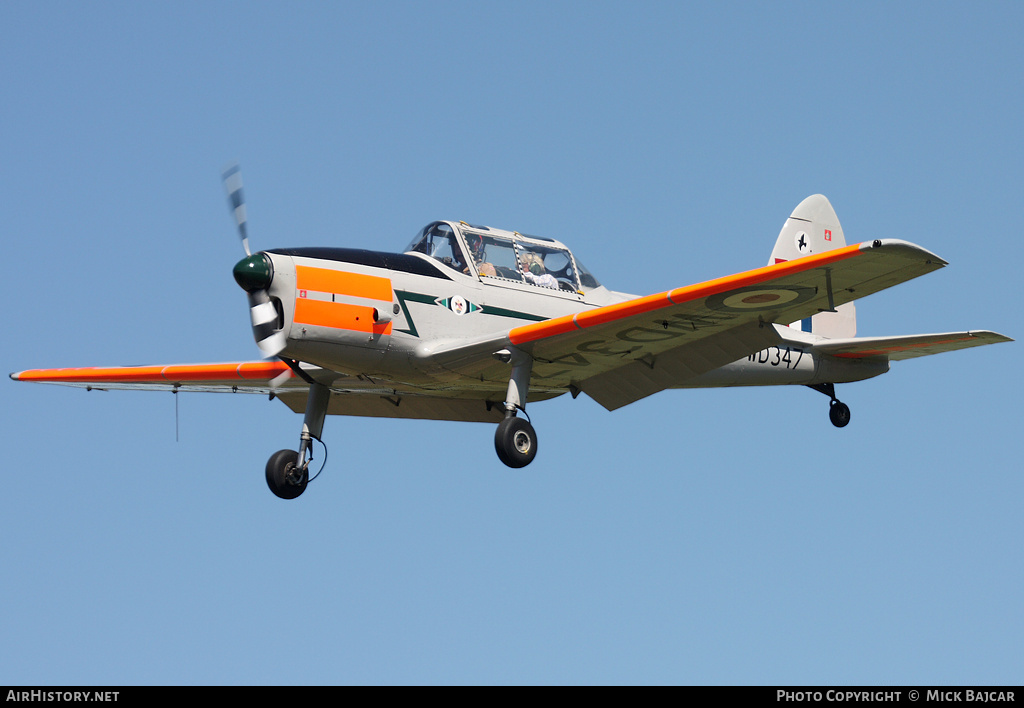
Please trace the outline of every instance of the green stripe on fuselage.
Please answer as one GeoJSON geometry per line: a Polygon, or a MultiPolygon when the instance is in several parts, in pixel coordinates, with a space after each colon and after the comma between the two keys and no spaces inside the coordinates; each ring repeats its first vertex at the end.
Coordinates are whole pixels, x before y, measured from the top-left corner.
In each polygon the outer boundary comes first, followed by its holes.
{"type": "Polygon", "coordinates": [[[485,305],[481,307],[483,313],[498,316],[539,322],[549,319],[548,317],[534,315],[517,311],[485,305]]]}
{"type": "MultiPolygon", "coordinates": [[[[437,305],[437,296],[398,290],[394,290],[396,297],[409,325],[409,329],[397,329],[396,331],[406,333],[414,337],[420,337],[406,302],[412,302],[431,305],[437,305]]],[[[480,305],[480,310],[483,314],[516,319],[539,322],[550,318],[488,305],[480,305]]]]}

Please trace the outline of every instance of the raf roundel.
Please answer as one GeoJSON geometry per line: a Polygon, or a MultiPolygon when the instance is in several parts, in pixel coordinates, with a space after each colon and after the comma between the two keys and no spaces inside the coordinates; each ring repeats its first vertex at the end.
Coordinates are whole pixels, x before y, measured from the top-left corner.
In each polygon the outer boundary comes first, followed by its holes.
{"type": "Polygon", "coordinates": [[[773,288],[754,286],[719,294],[708,298],[706,303],[708,307],[715,310],[739,312],[755,310],[775,309],[797,304],[808,300],[814,296],[815,292],[814,288],[796,287],[773,288]]]}

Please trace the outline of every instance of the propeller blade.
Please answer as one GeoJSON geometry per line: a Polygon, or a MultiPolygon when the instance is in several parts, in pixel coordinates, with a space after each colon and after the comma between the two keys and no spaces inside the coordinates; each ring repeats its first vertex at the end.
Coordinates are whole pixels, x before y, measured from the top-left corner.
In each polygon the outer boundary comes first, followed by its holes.
{"type": "Polygon", "coordinates": [[[260,349],[268,356],[275,356],[282,351],[286,343],[286,337],[283,331],[275,331],[277,312],[266,291],[259,290],[249,294],[250,314],[252,322],[254,336],[260,349]]]}
{"type": "Polygon", "coordinates": [[[264,354],[268,357],[275,357],[285,348],[287,341],[286,335],[283,331],[279,331],[257,342],[257,345],[264,354]]]}
{"type": "Polygon", "coordinates": [[[225,170],[222,174],[225,187],[228,194],[229,202],[246,255],[251,255],[247,233],[247,219],[240,170],[240,166],[236,163],[225,170]]]}
{"type": "Polygon", "coordinates": [[[253,328],[276,320],[278,313],[272,302],[266,301],[251,307],[251,317],[253,328]]]}
{"type": "Polygon", "coordinates": [[[272,392],[276,392],[290,379],[295,375],[291,369],[287,369],[269,382],[269,387],[272,392]]]}

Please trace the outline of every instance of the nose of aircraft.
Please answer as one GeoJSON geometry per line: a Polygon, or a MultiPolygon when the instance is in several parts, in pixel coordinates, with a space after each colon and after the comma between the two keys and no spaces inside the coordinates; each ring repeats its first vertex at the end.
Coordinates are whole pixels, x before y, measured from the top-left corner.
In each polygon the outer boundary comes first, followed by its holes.
{"type": "Polygon", "coordinates": [[[281,329],[281,314],[268,292],[273,279],[273,266],[270,257],[261,252],[246,257],[237,263],[232,271],[238,285],[247,292],[254,336],[260,349],[268,356],[275,356],[283,350],[286,344],[286,335],[281,329]]]}
{"type": "Polygon", "coordinates": [[[273,268],[269,258],[264,253],[257,253],[246,257],[238,262],[233,269],[234,278],[240,287],[247,292],[251,293],[269,288],[273,277],[273,268]]]}

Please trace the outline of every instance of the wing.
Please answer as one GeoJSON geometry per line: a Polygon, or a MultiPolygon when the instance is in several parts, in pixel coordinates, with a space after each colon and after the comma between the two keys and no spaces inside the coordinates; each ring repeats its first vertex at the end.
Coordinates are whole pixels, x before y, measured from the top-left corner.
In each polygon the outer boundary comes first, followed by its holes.
{"type": "Polygon", "coordinates": [[[283,376],[292,370],[282,361],[251,361],[208,364],[197,364],[41,369],[28,370],[10,374],[12,380],[56,384],[98,390],[138,390],[224,392],[268,394],[279,387],[288,388],[307,385],[300,379],[283,376]]]}
{"type": "Polygon", "coordinates": [[[582,390],[608,409],[615,409],[763,349],[780,341],[772,323],[791,323],[941,268],[947,262],[921,247],[899,240],[880,240],[836,249],[701,283],[512,329],[505,337],[438,346],[429,355],[439,366],[485,380],[508,378],[508,369],[487,356],[503,346],[515,346],[531,354],[535,360],[530,388],[582,390]]]}
{"type": "MultiPolygon", "coordinates": [[[[140,390],[268,394],[272,393],[296,413],[304,413],[308,396],[308,383],[300,376],[290,376],[294,372],[284,361],[250,361],[204,364],[36,369],[9,374],[12,380],[55,384],[97,390],[140,390]]],[[[504,389],[466,391],[456,388],[445,390],[413,390],[408,387],[397,388],[379,380],[347,375],[301,363],[302,374],[330,387],[332,394],[327,414],[361,416],[483,422],[501,422],[505,410],[500,404],[504,389]]],[[[550,392],[538,390],[529,397],[531,401],[543,400],[564,393],[564,389],[550,392]]]]}
{"type": "Polygon", "coordinates": [[[964,332],[886,337],[856,338],[830,341],[815,345],[815,350],[842,358],[853,358],[886,357],[891,360],[902,360],[1013,340],[1003,335],[989,331],[968,331],[964,332]]]}

